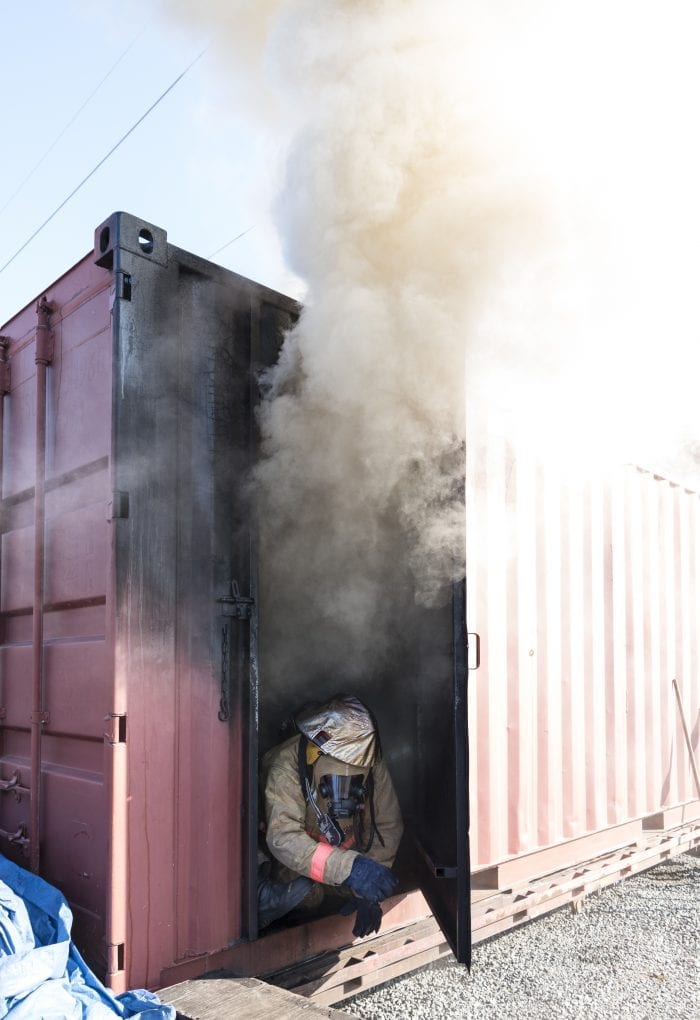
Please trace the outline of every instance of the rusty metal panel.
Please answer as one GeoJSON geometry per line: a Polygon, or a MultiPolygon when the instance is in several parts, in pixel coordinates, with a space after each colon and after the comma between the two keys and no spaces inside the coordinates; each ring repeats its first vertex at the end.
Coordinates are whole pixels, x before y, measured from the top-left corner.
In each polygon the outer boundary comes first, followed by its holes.
{"type": "Polygon", "coordinates": [[[467,559],[469,630],[480,633],[482,658],[470,684],[471,802],[472,866],[477,870],[621,824],[697,798],[671,684],[677,676],[690,719],[696,719],[700,701],[698,658],[700,603],[697,581],[700,511],[698,495],[632,466],[589,481],[544,465],[494,437],[469,451],[467,477],[467,559]]]}

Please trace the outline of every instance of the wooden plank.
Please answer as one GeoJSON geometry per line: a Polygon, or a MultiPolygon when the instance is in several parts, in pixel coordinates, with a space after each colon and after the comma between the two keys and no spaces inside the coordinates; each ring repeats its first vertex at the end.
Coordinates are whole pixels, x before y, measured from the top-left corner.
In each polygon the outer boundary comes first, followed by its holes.
{"type": "MultiPolygon", "coordinates": [[[[476,911],[473,941],[477,943],[567,905],[578,903],[591,893],[618,882],[624,877],[644,871],[660,861],[687,851],[700,840],[700,826],[691,823],[675,831],[643,838],[600,857],[508,890],[503,890],[474,904],[476,911]]],[[[403,947],[396,947],[391,958],[379,952],[364,960],[355,959],[346,971],[338,970],[329,983],[299,985],[297,989],[318,1002],[336,1003],[365,989],[384,982],[450,953],[449,947],[438,931],[436,935],[436,944],[422,952],[413,953],[408,939],[403,947]]],[[[341,958],[335,967],[343,966],[341,958]]],[[[409,925],[410,931],[418,926],[409,925]]]]}
{"type": "Polygon", "coordinates": [[[294,988],[301,974],[306,981],[311,981],[316,978],[327,978],[336,972],[345,969],[350,963],[370,965],[372,959],[384,959],[387,954],[405,947],[408,942],[419,941],[427,937],[431,937],[440,930],[434,918],[429,918],[385,934],[378,935],[359,944],[348,947],[339,951],[324,954],[315,959],[275,973],[271,978],[272,983],[280,987],[294,988]]]}
{"type": "Polygon", "coordinates": [[[418,939],[407,938],[404,943],[389,951],[368,954],[363,960],[348,960],[347,966],[329,973],[326,977],[318,979],[295,986],[295,991],[300,995],[317,997],[317,995],[359,977],[364,977],[369,974],[380,971],[384,974],[389,966],[402,960],[409,961],[428,950],[445,942],[444,937],[436,924],[435,932],[418,939]]]}
{"type": "Polygon", "coordinates": [[[424,966],[436,960],[451,954],[451,950],[445,941],[415,956],[398,962],[389,967],[349,980],[345,984],[321,993],[312,1000],[325,1005],[331,1005],[375,986],[424,966]]]}
{"type": "Polygon", "coordinates": [[[484,871],[475,873],[472,877],[472,888],[498,888],[511,887],[521,881],[545,875],[576,864],[582,859],[590,859],[600,853],[631,844],[642,832],[642,820],[635,820],[527,854],[512,858],[484,871]]]}
{"type": "Polygon", "coordinates": [[[312,1020],[323,1018],[330,1020],[342,1020],[347,1014],[267,984],[255,978],[221,977],[190,980],[160,991],[159,996],[162,1001],[175,1007],[181,1020],[228,1020],[236,1016],[244,1017],[249,1020],[312,1020]]]}
{"type": "MultiPolygon", "coordinates": [[[[266,977],[282,969],[318,956],[328,951],[354,944],[361,945],[364,940],[354,940],[352,934],[354,918],[332,915],[294,926],[264,933],[254,942],[243,942],[229,948],[182,962],[166,969],[160,975],[160,985],[167,986],[217,970],[227,970],[246,976],[266,977]]],[[[389,898],[382,904],[384,911],[383,930],[399,929],[418,919],[431,917],[431,912],[421,892],[416,890],[389,898]]]]}
{"type": "Polygon", "coordinates": [[[476,932],[511,914],[522,912],[528,914],[536,906],[538,915],[554,908],[541,905],[578,892],[586,893],[613,883],[628,875],[647,869],[664,858],[682,852],[695,838],[690,827],[686,832],[653,839],[650,846],[644,847],[641,842],[575,869],[569,869],[523,887],[500,894],[491,901],[482,901],[473,914],[473,931],[476,932]]]}

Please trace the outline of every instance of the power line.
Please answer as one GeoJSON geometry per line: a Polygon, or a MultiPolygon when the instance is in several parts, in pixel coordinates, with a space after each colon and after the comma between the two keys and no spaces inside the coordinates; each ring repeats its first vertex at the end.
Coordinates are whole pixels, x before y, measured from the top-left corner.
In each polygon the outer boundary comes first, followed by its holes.
{"type": "Polygon", "coordinates": [[[40,158],[27,174],[12,194],[0,209],[1,216],[4,212],[29,181],[36,171],[44,162],[59,142],[117,67],[143,34],[143,30],[130,43],[78,109],[72,117],[66,124],[40,158]]]}
{"type": "Polygon", "coordinates": [[[254,225],[250,225],[252,226],[237,235],[228,242],[209,255],[208,258],[211,259],[227,248],[236,241],[244,236],[252,230],[254,225]]]}
{"type": "Polygon", "coordinates": [[[202,50],[198,55],[177,77],[168,87],[107,153],[24,243],[0,269],[1,275],[12,263],[28,246],[97,171],[173,89],[199,60],[206,51],[202,50]]]}

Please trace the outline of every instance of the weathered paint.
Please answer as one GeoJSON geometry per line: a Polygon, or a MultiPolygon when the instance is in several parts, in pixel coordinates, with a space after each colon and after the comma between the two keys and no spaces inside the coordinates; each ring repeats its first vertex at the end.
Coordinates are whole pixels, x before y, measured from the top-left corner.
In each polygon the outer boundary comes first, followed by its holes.
{"type": "MultiPolygon", "coordinates": [[[[47,371],[46,523],[43,698],[48,717],[41,736],[43,800],[39,819],[42,873],[65,891],[75,910],[78,942],[114,987],[160,984],[164,974],[199,973],[253,930],[256,700],[254,629],[225,616],[223,602],[234,579],[244,595],[254,589],[250,527],[239,484],[253,451],[250,409],[255,397],[251,367],[274,359],[280,331],[298,311],[291,301],[169,245],[164,230],[119,213],[96,231],[96,250],[46,290],[55,342],[54,360],[47,371]],[[221,672],[228,661],[230,719],[221,722],[221,672]]],[[[470,438],[467,466],[468,625],[481,639],[482,667],[470,674],[471,858],[482,885],[526,879],[603,851],[673,817],[696,795],[671,681],[676,678],[697,749],[700,510],[697,495],[632,468],[604,481],[572,481],[495,441],[480,444],[470,438]]],[[[13,834],[29,824],[36,389],[34,304],[4,326],[12,389],[3,397],[0,694],[0,830],[13,834]]],[[[396,749],[397,784],[409,802],[436,747],[420,723],[451,710],[410,688],[450,666],[433,656],[452,632],[452,622],[433,610],[425,663],[405,663],[366,696],[388,724],[387,747],[396,749]]],[[[0,847],[20,858],[19,847],[2,840],[0,847]]]]}
{"type": "Polygon", "coordinates": [[[471,814],[472,867],[476,870],[656,813],[663,808],[698,799],[671,682],[677,678],[689,719],[697,721],[700,704],[698,645],[700,638],[700,594],[697,583],[700,549],[700,496],[633,466],[593,480],[572,479],[571,473],[545,466],[494,437],[482,445],[471,444],[467,463],[468,627],[481,637],[481,667],[470,674],[471,814]]]}
{"type": "MultiPolygon", "coordinates": [[[[45,291],[56,350],[47,371],[46,488],[42,700],[49,717],[41,729],[41,775],[30,767],[36,399],[36,311],[32,305],[4,326],[12,383],[3,408],[0,712],[0,780],[16,779],[23,792],[0,792],[0,830],[29,832],[32,778],[41,783],[39,828],[42,874],[65,892],[74,910],[76,939],[114,988],[158,985],[162,969],[221,948],[245,935],[244,880],[248,882],[248,828],[254,815],[244,809],[248,765],[250,653],[247,621],[227,621],[217,600],[229,594],[232,579],[247,593],[251,586],[250,527],[240,482],[252,452],[253,367],[275,352],[281,330],[297,311],[292,301],[168,245],[164,231],[124,214],[116,214],[97,231],[96,250],[45,291]],[[222,629],[229,625],[230,719],[218,719],[222,694],[222,629]]],[[[1,848],[27,864],[15,843],[1,848]]]]}

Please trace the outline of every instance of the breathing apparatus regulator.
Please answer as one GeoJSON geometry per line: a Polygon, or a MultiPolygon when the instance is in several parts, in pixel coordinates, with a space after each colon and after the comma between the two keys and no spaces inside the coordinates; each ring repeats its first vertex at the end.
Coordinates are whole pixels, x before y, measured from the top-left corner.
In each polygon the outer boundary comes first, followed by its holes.
{"type": "Polygon", "coordinates": [[[314,812],[320,833],[331,846],[351,845],[361,853],[366,853],[372,845],[375,833],[383,846],[383,840],[376,826],[374,811],[372,766],[380,753],[376,724],[369,710],[356,698],[346,695],[338,695],[324,706],[300,713],[295,721],[301,733],[299,744],[299,776],[304,796],[314,812]],[[369,808],[370,823],[367,838],[363,844],[364,817],[366,804],[369,808]]]}
{"type": "Polygon", "coordinates": [[[363,774],[341,775],[331,773],[322,775],[318,788],[320,796],[327,800],[330,816],[337,818],[353,818],[360,805],[365,802],[366,792],[363,774]]]}

